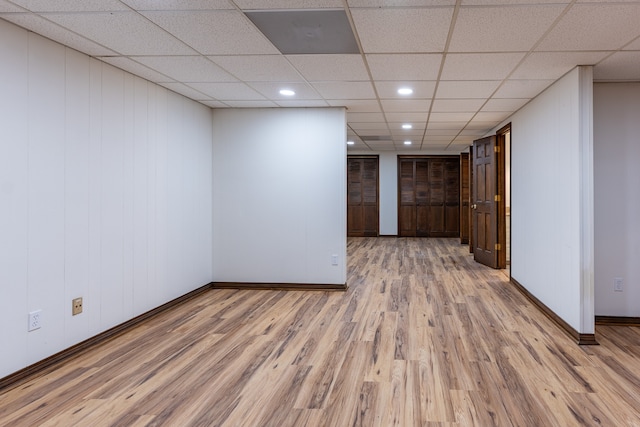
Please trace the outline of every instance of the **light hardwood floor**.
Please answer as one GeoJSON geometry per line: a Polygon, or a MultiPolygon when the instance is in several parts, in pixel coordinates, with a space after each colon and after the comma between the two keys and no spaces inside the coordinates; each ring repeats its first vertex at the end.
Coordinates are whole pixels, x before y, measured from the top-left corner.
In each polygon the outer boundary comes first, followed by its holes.
{"type": "Polygon", "coordinates": [[[640,426],[640,329],[632,327],[597,327],[598,346],[580,347],[510,285],[503,273],[474,263],[466,246],[460,246],[456,239],[350,238],[348,243],[349,265],[348,292],[292,291],[211,290],[56,368],[0,395],[0,426],[157,426],[477,426],[640,426]]]}

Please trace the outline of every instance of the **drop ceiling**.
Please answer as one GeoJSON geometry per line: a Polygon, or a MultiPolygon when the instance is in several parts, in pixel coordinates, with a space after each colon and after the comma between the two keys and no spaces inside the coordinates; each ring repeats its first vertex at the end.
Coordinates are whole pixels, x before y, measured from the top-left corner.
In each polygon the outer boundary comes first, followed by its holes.
{"type": "Polygon", "coordinates": [[[0,0],[0,17],[214,108],[309,107],[346,106],[349,138],[355,142],[348,150],[365,151],[459,152],[500,123],[576,65],[594,65],[595,81],[640,81],[640,1],[538,0],[120,0],[0,0]],[[245,14],[261,10],[284,11],[339,11],[346,14],[360,53],[282,54],[245,14]],[[399,87],[412,87],[413,95],[403,97],[396,92],[399,87]],[[278,92],[284,87],[296,91],[295,97],[285,97],[278,92]],[[408,122],[412,129],[401,128],[408,122]]]}

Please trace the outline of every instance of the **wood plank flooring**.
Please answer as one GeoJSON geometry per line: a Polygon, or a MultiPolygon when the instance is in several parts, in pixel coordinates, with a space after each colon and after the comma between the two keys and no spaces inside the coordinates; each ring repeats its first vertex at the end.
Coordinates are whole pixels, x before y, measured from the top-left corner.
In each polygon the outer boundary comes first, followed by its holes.
{"type": "Polygon", "coordinates": [[[598,346],[580,347],[510,285],[504,273],[478,265],[456,239],[384,238],[349,238],[348,292],[296,291],[211,290],[67,362],[0,395],[0,426],[365,426],[640,426],[640,327],[597,327],[598,346]]]}

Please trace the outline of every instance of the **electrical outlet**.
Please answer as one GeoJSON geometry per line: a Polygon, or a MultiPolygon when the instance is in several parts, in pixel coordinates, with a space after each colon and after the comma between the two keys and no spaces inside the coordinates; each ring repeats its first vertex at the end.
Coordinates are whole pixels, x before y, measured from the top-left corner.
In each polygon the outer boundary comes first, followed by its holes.
{"type": "Polygon", "coordinates": [[[614,278],[614,291],[617,292],[622,292],[623,290],[623,278],[619,277],[615,277],[617,278],[614,278]]]}
{"type": "Polygon", "coordinates": [[[42,318],[41,314],[41,310],[37,310],[29,313],[28,320],[28,332],[41,328],[41,322],[42,318]]]}
{"type": "Polygon", "coordinates": [[[82,297],[80,297],[72,300],[72,315],[76,315],[82,313],[83,309],[83,301],[82,297]]]}
{"type": "Polygon", "coordinates": [[[332,255],[331,256],[331,264],[335,266],[339,265],[338,264],[338,255],[334,254],[332,255]]]}

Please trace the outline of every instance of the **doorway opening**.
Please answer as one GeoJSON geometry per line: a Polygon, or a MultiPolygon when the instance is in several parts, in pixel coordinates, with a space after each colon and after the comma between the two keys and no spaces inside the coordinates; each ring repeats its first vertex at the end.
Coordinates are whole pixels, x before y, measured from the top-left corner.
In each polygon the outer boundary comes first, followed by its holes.
{"type": "Polygon", "coordinates": [[[498,149],[498,160],[499,202],[498,228],[499,240],[500,246],[505,249],[501,251],[500,258],[499,267],[506,270],[510,277],[511,255],[511,154],[511,123],[496,132],[498,149]]]}

